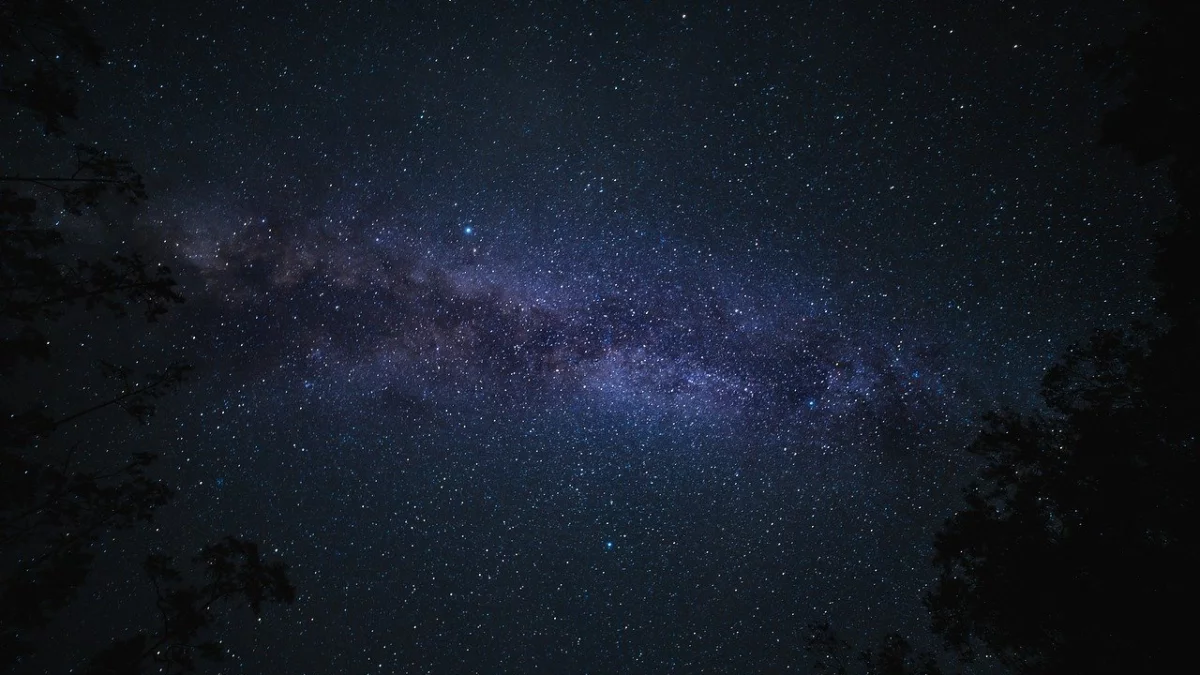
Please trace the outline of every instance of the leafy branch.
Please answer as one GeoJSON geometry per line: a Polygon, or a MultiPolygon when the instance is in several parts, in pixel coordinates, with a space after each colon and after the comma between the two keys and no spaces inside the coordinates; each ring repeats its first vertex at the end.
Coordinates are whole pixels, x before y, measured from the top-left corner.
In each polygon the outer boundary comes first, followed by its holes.
{"type": "Polygon", "coordinates": [[[231,536],[206,547],[191,562],[201,569],[190,576],[203,576],[202,580],[187,581],[170,556],[155,553],[146,558],[143,568],[155,592],[159,621],[157,633],[140,632],[129,638],[117,640],[108,648],[91,659],[84,671],[88,675],[134,675],[154,670],[165,674],[194,672],[199,661],[220,661],[225,651],[219,641],[206,639],[216,618],[214,610],[220,604],[242,605],[258,616],[267,603],[292,604],[296,598],[296,591],[288,579],[286,564],[280,561],[263,561],[256,544],[231,536]]]}

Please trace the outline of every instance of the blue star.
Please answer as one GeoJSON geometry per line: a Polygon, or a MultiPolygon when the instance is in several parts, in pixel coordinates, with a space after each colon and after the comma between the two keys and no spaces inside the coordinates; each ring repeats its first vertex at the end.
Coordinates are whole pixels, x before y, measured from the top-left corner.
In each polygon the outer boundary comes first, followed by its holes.
{"type": "Polygon", "coordinates": [[[614,542],[610,541],[606,541],[605,546],[606,550],[612,550],[614,547],[614,542]]]}

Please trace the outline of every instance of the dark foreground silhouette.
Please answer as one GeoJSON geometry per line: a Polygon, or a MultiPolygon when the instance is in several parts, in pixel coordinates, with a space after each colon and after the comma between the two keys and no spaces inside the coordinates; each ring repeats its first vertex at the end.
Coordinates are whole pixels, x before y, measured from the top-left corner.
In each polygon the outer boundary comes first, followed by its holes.
{"type": "MultiPolygon", "coordinates": [[[[77,353],[84,334],[102,333],[131,312],[143,314],[147,327],[183,299],[169,268],[149,263],[135,252],[96,255],[47,224],[66,218],[93,219],[110,203],[137,203],[146,197],[141,177],[128,162],[88,145],[69,143],[68,136],[76,112],[78,71],[101,64],[104,56],[72,3],[61,0],[16,0],[0,3],[0,104],[7,134],[25,133],[19,123],[33,122],[30,139],[44,135],[44,158],[66,148],[62,173],[26,173],[6,159],[0,169],[0,672],[14,671],[37,656],[38,645],[55,643],[43,630],[81,592],[98,554],[99,544],[150,520],[175,492],[149,473],[158,453],[144,449],[132,450],[113,440],[122,412],[141,424],[149,421],[157,401],[183,383],[190,369],[180,361],[142,369],[105,361],[89,362],[90,355],[77,353]]],[[[229,538],[207,546],[182,569],[168,555],[149,553],[142,568],[127,570],[154,589],[156,604],[146,607],[143,621],[114,633],[127,633],[80,668],[87,673],[187,672],[222,653],[210,630],[218,613],[243,605],[258,614],[266,603],[291,602],[296,598],[282,561],[263,561],[255,543],[229,538]]],[[[119,356],[135,364],[149,359],[126,350],[119,356]]]]}
{"type": "MultiPolygon", "coordinates": [[[[947,521],[935,538],[932,557],[940,575],[926,602],[934,630],[963,668],[983,654],[1014,672],[1030,675],[1163,672],[1191,660],[1200,573],[1197,527],[1198,443],[1200,439],[1200,120],[1200,72],[1191,65],[1200,51],[1200,4],[1154,0],[1146,3],[1147,23],[1130,31],[1122,43],[1091,54],[1091,65],[1121,90],[1123,101],[1104,116],[1101,141],[1127,150],[1137,162],[1163,164],[1176,196],[1177,212],[1165,225],[1153,273],[1159,289],[1156,315],[1122,330],[1100,333],[1064,354],[1046,374],[1041,394],[1047,410],[1037,415],[1005,410],[990,413],[970,450],[984,465],[965,493],[965,505],[947,521]]],[[[878,650],[853,658],[850,647],[825,625],[812,626],[809,648],[821,672],[941,673],[932,655],[916,655],[900,635],[889,635],[878,650]]]]}

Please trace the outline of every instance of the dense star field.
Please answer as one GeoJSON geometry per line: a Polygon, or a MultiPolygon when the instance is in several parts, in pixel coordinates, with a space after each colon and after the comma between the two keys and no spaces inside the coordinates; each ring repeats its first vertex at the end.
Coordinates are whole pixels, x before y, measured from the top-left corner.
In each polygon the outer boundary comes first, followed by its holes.
{"type": "MultiPolygon", "coordinates": [[[[196,379],[135,436],[166,447],[165,470],[181,495],[158,519],[152,541],[186,548],[229,532],[258,540],[291,564],[299,602],[229,636],[231,673],[467,672],[526,673],[808,672],[801,639],[807,622],[828,620],[854,637],[903,628],[922,638],[930,535],[953,506],[972,462],[963,451],[985,409],[1033,406],[1040,375],[1060,351],[1095,327],[1124,323],[1147,308],[1151,221],[1162,212],[1163,190],[1116,153],[1095,147],[1096,121],[1109,98],[1081,65],[1084,51],[1119,35],[1132,19],[1120,2],[1020,2],[960,2],[714,3],[659,2],[97,3],[90,10],[111,65],[85,76],[82,134],[128,155],[146,175],[152,198],[136,218],[140,243],[172,265],[189,300],[136,348],[157,355],[181,354],[197,365],[196,379]]],[[[139,588],[103,582],[66,621],[85,628],[127,619],[139,588]]],[[[78,630],[80,647],[102,640],[78,630]]]]}

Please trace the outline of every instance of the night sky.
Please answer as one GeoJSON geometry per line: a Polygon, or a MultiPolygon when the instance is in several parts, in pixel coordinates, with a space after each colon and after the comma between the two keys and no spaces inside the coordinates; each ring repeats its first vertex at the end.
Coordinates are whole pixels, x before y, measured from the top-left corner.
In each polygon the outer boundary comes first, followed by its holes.
{"type": "MultiPolygon", "coordinates": [[[[196,365],[196,379],[131,439],[163,449],[161,474],[181,491],[156,524],[151,543],[185,551],[229,533],[254,539],[289,562],[301,597],[294,606],[228,627],[229,673],[570,673],[807,672],[804,624],[827,620],[854,638],[900,629],[923,641],[931,533],[954,508],[973,464],[963,450],[985,409],[1035,406],[1039,376],[1059,352],[1094,328],[1122,324],[1148,309],[1152,222],[1167,201],[1151,173],[1096,145],[1097,120],[1111,98],[1081,63],[1085,49],[1120,36],[1134,16],[1118,2],[800,2],[121,2],[89,5],[110,66],[88,73],[77,136],[129,156],[145,175],[152,197],[121,237],[173,265],[189,301],[138,342],[80,344],[154,360],[182,354],[196,365]]],[[[81,646],[136,612],[145,589],[105,570],[70,618],[81,646]]],[[[144,555],[144,542],[117,536],[113,557],[144,555]]]]}

